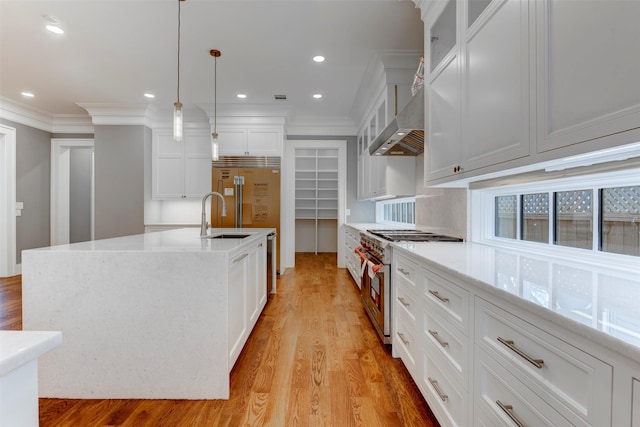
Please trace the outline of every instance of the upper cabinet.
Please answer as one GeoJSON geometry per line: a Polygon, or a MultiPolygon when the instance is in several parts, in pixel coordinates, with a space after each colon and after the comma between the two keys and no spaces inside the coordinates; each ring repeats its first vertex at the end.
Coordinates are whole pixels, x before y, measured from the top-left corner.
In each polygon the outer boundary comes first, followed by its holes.
{"type": "Polygon", "coordinates": [[[283,132],[282,127],[266,127],[262,126],[258,127],[238,126],[219,126],[218,130],[219,156],[282,156],[283,138],[283,132]]]}
{"type": "Polygon", "coordinates": [[[411,55],[413,71],[408,70],[398,84],[391,79],[398,78],[397,74],[386,76],[386,80],[379,86],[378,95],[368,107],[364,122],[357,137],[358,163],[358,199],[362,200],[400,196],[409,196],[415,194],[415,170],[416,158],[412,156],[397,156],[399,157],[371,155],[369,149],[375,139],[411,99],[411,82],[419,60],[419,54],[411,55]]]}
{"type": "Polygon", "coordinates": [[[172,129],[157,129],[153,132],[152,155],[152,196],[154,200],[169,200],[193,198],[200,198],[211,190],[211,137],[208,130],[196,129],[185,129],[183,142],[175,142],[173,138],[172,129]]]}
{"type": "Polygon", "coordinates": [[[431,3],[424,16],[427,64],[425,81],[426,91],[425,186],[479,179],[489,173],[506,173],[517,166],[533,169],[543,162],[599,149],[636,142],[640,133],[640,86],[636,83],[640,70],[640,55],[634,55],[640,35],[636,17],[640,15],[640,2],[620,0],[607,1],[519,0],[450,0],[431,3]]]}
{"type": "Polygon", "coordinates": [[[435,9],[426,22],[426,44],[431,67],[427,72],[427,96],[426,100],[427,126],[425,169],[425,182],[448,178],[487,166],[530,155],[530,131],[529,127],[531,82],[529,68],[529,3],[524,0],[497,0],[493,2],[472,0],[449,0],[439,13],[435,9]],[[450,28],[455,28],[455,38],[450,28]]]}
{"type": "Polygon", "coordinates": [[[540,0],[536,2],[538,27],[537,37],[538,131],[538,141],[537,148],[539,152],[575,144],[640,127],[640,57],[638,49],[640,38],[640,2],[623,0],[593,1],[540,0]]]}

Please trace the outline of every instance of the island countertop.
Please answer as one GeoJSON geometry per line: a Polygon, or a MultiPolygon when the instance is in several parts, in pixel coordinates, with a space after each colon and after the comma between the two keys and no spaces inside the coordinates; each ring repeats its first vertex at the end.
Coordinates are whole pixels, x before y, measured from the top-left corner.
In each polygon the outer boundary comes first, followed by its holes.
{"type": "Polygon", "coordinates": [[[28,331],[61,330],[65,340],[58,349],[40,357],[39,376],[41,397],[76,398],[227,399],[229,392],[229,372],[267,301],[266,283],[267,235],[276,229],[212,229],[208,234],[250,234],[245,238],[201,238],[198,228],[186,228],[22,251],[23,328],[28,331]]]}
{"type": "Polygon", "coordinates": [[[152,251],[207,252],[229,252],[242,247],[275,231],[273,228],[219,228],[209,229],[207,237],[199,237],[199,229],[191,228],[184,228],[180,229],[169,230],[105,239],[32,249],[28,251],[76,251],[80,252],[91,251],[131,251],[135,252],[152,251]],[[228,238],[209,238],[221,234],[249,234],[250,236],[242,239],[228,238]]]}

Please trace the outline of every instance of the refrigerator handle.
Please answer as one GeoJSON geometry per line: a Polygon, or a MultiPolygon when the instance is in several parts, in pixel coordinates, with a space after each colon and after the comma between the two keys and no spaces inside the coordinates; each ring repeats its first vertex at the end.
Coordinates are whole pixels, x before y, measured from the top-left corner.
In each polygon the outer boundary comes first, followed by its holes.
{"type": "Polygon", "coordinates": [[[244,176],[234,176],[234,180],[235,192],[236,195],[235,200],[235,217],[234,224],[235,228],[242,228],[243,225],[242,222],[243,215],[242,217],[243,195],[242,190],[244,183],[244,176]]]}

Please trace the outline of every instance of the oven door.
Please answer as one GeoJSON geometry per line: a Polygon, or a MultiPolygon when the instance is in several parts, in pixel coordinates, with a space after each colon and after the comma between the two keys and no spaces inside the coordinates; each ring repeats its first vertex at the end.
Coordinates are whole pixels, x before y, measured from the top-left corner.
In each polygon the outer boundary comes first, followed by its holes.
{"type": "Polygon", "coordinates": [[[371,274],[368,267],[363,268],[362,277],[361,297],[368,315],[382,340],[386,344],[390,344],[389,310],[388,306],[389,300],[389,265],[384,264],[379,260],[370,254],[367,254],[367,258],[376,265],[380,264],[383,266],[376,273],[371,274]]]}

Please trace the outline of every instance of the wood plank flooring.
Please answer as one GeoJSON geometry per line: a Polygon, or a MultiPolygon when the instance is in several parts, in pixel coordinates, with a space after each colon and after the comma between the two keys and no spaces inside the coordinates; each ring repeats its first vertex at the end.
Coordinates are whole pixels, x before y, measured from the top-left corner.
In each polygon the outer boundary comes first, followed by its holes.
{"type": "MultiPolygon", "coordinates": [[[[231,373],[231,395],[228,401],[40,399],[40,427],[117,426],[275,426],[367,426],[410,426],[437,427],[438,423],[400,360],[391,357],[389,349],[380,343],[362,307],[357,290],[346,269],[336,269],[336,254],[315,254],[297,253],[296,268],[288,270],[278,278],[278,294],[272,296],[231,373]]],[[[0,280],[0,329],[21,329],[21,276],[0,280]]]]}

